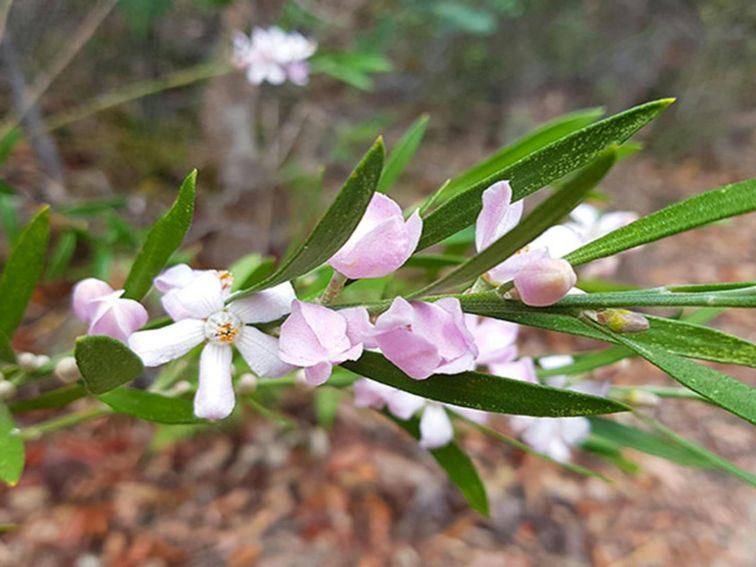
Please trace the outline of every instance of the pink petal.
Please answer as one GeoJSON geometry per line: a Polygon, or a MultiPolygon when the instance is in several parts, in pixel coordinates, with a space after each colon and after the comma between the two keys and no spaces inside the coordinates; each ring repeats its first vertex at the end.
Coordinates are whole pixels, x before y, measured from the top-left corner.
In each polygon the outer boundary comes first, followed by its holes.
{"type": "Polygon", "coordinates": [[[489,365],[489,369],[494,375],[507,378],[538,384],[534,362],[530,357],[523,357],[516,361],[500,364],[493,364],[489,365]]]}
{"type": "Polygon", "coordinates": [[[454,434],[452,423],[444,407],[439,404],[431,403],[426,406],[420,421],[420,446],[430,450],[439,448],[447,445],[453,440],[454,434]]]}
{"type": "Polygon", "coordinates": [[[286,282],[274,287],[261,291],[250,296],[235,300],[228,305],[229,310],[236,314],[243,322],[248,324],[274,321],[290,313],[292,302],[297,298],[290,282],[286,282]]]}
{"type": "Polygon", "coordinates": [[[203,349],[200,357],[199,386],[194,399],[194,412],[197,417],[213,420],[219,420],[228,417],[232,412],[235,405],[235,397],[232,382],[232,351],[230,346],[208,343],[203,349]]]}
{"type": "Polygon", "coordinates": [[[282,325],[279,344],[281,352],[281,358],[287,362],[305,367],[314,365],[320,362],[331,362],[333,358],[353,347],[346,334],[347,328],[347,320],[337,312],[323,306],[295,300],[292,304],[292,313],[282,325]]]}
{"type": "Polygon", "coordinates": [[[146,324],[148,320],[148,314],[146,310],[139,302],[129,299],[114,298],[109,301],[102,299],[97,300],[93,303],[102,302],[92,319],[88,332],[91,335],[104,335],[126,342],[130,335],[146,324]]]}
{"type": "Polygon", "coordinates": [[[246,326],[236,338],[235,345],[248,365],[258,376],[271,378],[283,376],[293,371],[295,367],[282,361],[279,354],[279,340],[253,327],[246,326]]]}
{"type": "Polygon", "coordinates": [[[388,399],[396,390],[390,386],[365,378],[361,378],[353,383],[354,401],[355,406],[363,408],[368,407],[376,409],[382,409],[386,404],[388,399]]]}
{"type": "Polygon", "coordinates": [[[190,267],[186,264],[179,264],[166,270],[153,280],[155,286],[161,293],[165,293],[177,288],[184,287],[192,282],[198,274],[190,267]]]}
{"type": "Polygon", "coordinates": [[[510,257],[500,264],[491,269],[487,274],[494,283],[499,284],[505,283],[514,279],[524,267],[535,261],[548,258],[549,254],[547,248],[535,248],[526,247],[510,257]]]}
{"type": "Polygon", "coordinates": [[[441,358],[435,345],[424,338],[416,335],[406,329],[398,329],[377,335],[376,341],[385,357],[409,376],[415,379],[425,379],[431,376],[441,362],[441,358]]]}
{"type": "Polygon", "coordinates": [[[500,181],[490,186],[482,195],[482,208],[477,219],[475,236],[476,248],[478,253],[488,247],[517,225],[522,215],[523,207],[522,201],[511,204],[512,192],[511,187],[508,181],[500,181]]]}
{"type": "Polygon", "coordinates": [[[571,265],[566,260],[549,258],[530,263],[514,278],[514,285],[523,303],[530,306],[546,306],[551,305],[563,298],[576,283],[577,277],[571,265]]]}
{"type": "Polygon", "coordinates": [[[74,287],[72,293],[72,308],[77,318],[84,323],[89,323],[97,308],[97,305],[92,303],[95,300],[112,293],[114,290],[105,282],[95,278],[87,278],[77,283],[74,287]]]}
{"type": "Polygon", "coordinates": [[[354,307],[340,310],[339,313],[347,322],[347,335],[352,344],[363,344],[367,348],[374,348],[377,346],[374,341],[373,337],[374,333],[374,328],[369,319],[369,315],[367,311],[364,307],[354,307]]]}
{"type": "Polygon", "coordinates": [[[318,386],[324,384],[330,377],[332,373],[332,365],[327,362],[322,362],[312,366],[305,368],[305,378],[308,384],[312,386],[318,386]]]}
{"type": "Polygon", "coordinates": [[[145,366],[151,367],[160,365],[182,356],[199,344],[205,339],[203,321],[194,319],[188,319],[157,329],[136,332],[129,337],[128,344],[131,350],[135,352],[142,360],[145,366]]]}

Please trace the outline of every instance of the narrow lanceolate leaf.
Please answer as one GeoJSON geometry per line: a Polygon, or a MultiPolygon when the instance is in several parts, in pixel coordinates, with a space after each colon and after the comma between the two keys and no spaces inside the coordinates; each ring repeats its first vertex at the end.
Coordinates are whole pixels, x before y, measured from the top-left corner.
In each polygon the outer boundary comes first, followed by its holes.
{"type": "Polygon", "coordinates": [[[564,258],[574,265],[579,265],[648,243],[720,220],[747,213],[756,210],[756,179],[751,179],[726,186],[700,194],[667,207],[627,225],[585,245],[569,254],[564,258]]]}
{"type": "Polygon", "coordinates": [[[151,287],[153,279],[159,274],[173,254],[180,246],[191,225],[194,211],[197,171],[193,170],[184,180],[180,189],[179,194],[171,208],[154,224],[147,236],[146,240],[135,261],[126,280],[124,297],[137,300],[141,300],[151,287]]]}
{"type": "Polygon", "coordinates": [[[24,443],[8,409],[3,403],[0,403],[0,481],[12,486],[16,484],[20,478],[23,471],[25,460],[25,454],[24,443]]]}
{"type": "Polygon", "coordinates": [[[74,384],[58,388],[29,399],[17,401],[9,405],[10,410],[14,412],[20,412],[44,409],[52,409],[64,406],[87,395],[86,389],[78,384],[74,384]]]}
{"type": "Polygon", "coordinates": [[[658,421],[639,412],[634,412],[637,418],[654,429],[667,439],[686,449],[690,452],[697,455],[702,459],[708,461],[712,466],[720,469],[756,487],[756,475],[744,470],[736,465],[681,436],[658,421]]]}
{"type": "Polygon", "coordinates": [[[415,121],[408,129],[398,142],[388,156],[386,163],[379,181],[377,191],[385,192],[393,185],[412,159],[424,135],[429,118],[428,114],[424,114],[415,121]]]}
{"type": "Polygon", "coordinates": [[[606,439],[623,447],[630,448],[648,454],[663,458],[684,466],[710,468],[714,466],[709,460],[683,446],[655,433],[602,418],[590,417],[591,427],[591,434],[602,439],[606,439]]]}
{"type": "Polygon", "coordinates": [[[315,227],[313,231],[301,246],[289,256],[273,274],[251,287],[232,294],[233,299],[291,280],[310,271],[324,263],[343,246],[359,223],[376,189],[383,165],[383,141],[379,138],[363,158],[344,185],[331,206],[315,227]]]}
{"type": "Polygon", "coordinates": [[[593,123],[604,114],[603,108],[591,108],[570,113],[555,119],[509,145],[505,146],[487,158],[453,179],[441,190],[435,202],[440,203],[454,196],[460,192],[487,178],[508,166],[551,143],[593,123]]]}
{"type": "Polygon", "coordinates": [[[641,105],[593,124],[559,139],[467,188],[432,212],[425,220],[423,233],[418,249],[423,249],[439,242],[474,223],[482,206],[481,197],[484,190],[496,181],[509,180],[512,186],[514,200],[522,199],[548,184],[586,165],[610,145],[623,143],[672,103],[674,99],[664,99],[641,105]]]}
{"type": "MultiPolygon", "coordinates": [[[[756,345],[748,341],[717,330],[683,321],[644,315],[651,325],[647,331],[632,333],[633,340],[639,343],[666,350],[672,353],[691,358],[756,367],[756,345]]],[[[579,318],[580,310],[553,307],[545,308],[530,308],[517,301],[501,299],[494,291],[475,294],[457,295],[465,312],[491,317],[533,327],[580,336],[602,341],[621,344],[616,335],[605,333],[579,318]]]]}
{"type": "Polygon", "coordinates": [[[488,247],[440,279],[413,295],[420,295],[471,283],[478,277],[505,260],[563,218],[584,199],[585,195],[608,173],[617,158],[616,149],[610,148],[582,170],[540,205],[523,221],[488,247]]]}
{"type": "Polygon", "coordinates": [[[756,425],[756,389],[713,369],[683,358],[679,357],[660,348],[643,344],[625,335],[605,331],[613,336],[615,340],[633,351],[668,374],[673,379],[728,411],[756,425]]]}
{"type": "Polygon", "coordinates": [[[164,396],[156,393],[124,387],[109,392],[97,397],[103,402],[119,413],[123,413],[147,421],[166,424],[189,424],[204,423],[205,421],[195,416],[193,412],[193,406],[192,401],[164,396]]]}
{"type": "Polygon", "coordinates": [[[11,363],[15,363],[16,361],[15,353],[12,347],[11,340],[4,332],[0,331],[0,361],[11,363]]]}
{"type": "Polygon", "coordinates": [[[717,292],[674,292],[667,288],[662,288],[632,291],[608,292],[568,295],[554,305],[557,307],[575,307],[585,309],[597,309],[619,307],[635,307],[639,306],[658,307],[730,307],[751,308],[756,307],[756,287],[750,288],[717,292]]]}
{"type": "Polygon", "coordinates": [[[0,282],[0,330],[8,337],[12,337],[22,318],[42,271],[49,237],[49,206],[43,206],[38,211],[20,235],[15,243],[5,264],[0,282]]]}
{"type": "Polygon", "coordinates": [[[94,394],[102,394],[129,382],[141,375],[144,369],[141,359],[124,344],[117,340],[104,336],[83,336],[76,341],[75,354],[76,361],[83,380],[88,390],[94,394]]]}
{"type": "Polygon", "coordinates": [[[366,352],[358,361],[342,363],[343,367],[358,374],[429,399],[460,406],[491,412],[524,415],[557,417],[583,415],[593,415],[625,411],[630,409],[623,404],[609,399],[517,380],[473,372],[468,372],[452,375],[435,375],[426,380],[413,380],[378,353],[366,352]]]}
{"type": "MultiPolygon", "coordinates": [[[[450,481],[459,489],[471,508],[486,516],[490,515],[489,503],[485,487],[471,459],[454,443],[450,443],[442,448],[431,450],[430,453],[447,474],[450,481]]],[[[414,417],[406,421],[397,419],[389,414],[385,415],[415,438],[420,440],[419,420],[414,417]]]]}

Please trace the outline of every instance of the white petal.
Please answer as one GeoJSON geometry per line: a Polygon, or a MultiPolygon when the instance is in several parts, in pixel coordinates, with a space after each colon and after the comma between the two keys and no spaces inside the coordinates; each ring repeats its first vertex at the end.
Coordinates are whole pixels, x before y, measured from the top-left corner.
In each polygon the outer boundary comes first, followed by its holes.
{"type": "Polygon", "coordinates": [[[224,419],[230,415],[235,405],[235,399],[232,382],[232,351],[230,346],[209,343],[204,348],[200,357],[199,380],[199,386],[194,399],[194,413],[199,417],[212,420],[224,419]]]}
{"type": "Polygon", "coordinates": [[[193,319],[186,319],[162,328],[136,332],[129,337],[128,345],[142,360],[145,366],[151,367],[160,365],[184,355],[204,340],[204,321],[193,319]]]}
{"type": "Polygon", "coordinates": [[[590,433],[590,423],[588,419],[583,417],[566,417],[560,419],[561,432],[560,430],[562,439],[569,445],[577,445],[586,439],[590,433]]]}
{"type": "Polygon", "coordinates": [[[421,408],[426,405],[427,400],[419,396],[397,389],[394,393],[389,395],[387,401],[388,408],[391,413],[400,419],[407,420],[421,408]]]}
{"type": "Polygon", "coordinates": [[[279,356],[279,348],[277,339],[253,327],[244,327],[234,343],[250,368],[258,375],[262,377],[279,377],[287,374],[292,371],[295,367],[282,361],[279,356]]]}
{"type": "Polygon", "coordinates": [[[223,291],[221,282],[216,272],[212,271],[208,271],[196,277],[188,286],[175,290],[175,299],[187,312],[191,313],[194,318],[203,319],[214,313],[223,309],[224,305],[223,291]]]}
{"type": "Polygon", "coordinates": [[[529,246],[532,251],[541,248],[547,248],[549,255],[553,258],[560,258],[568,254],[583,245],[584,241],[574,230],[564,225],[556,225],[551,227],[531,242],[529,246]]]}
{"type": "Polygon", "coordinates": [[[426,406],[420,421],[420,446],[427,449],[435,449],[445,446],[452,441],[454,434],[453,427],[448,415],[444,407],[438,404],[432,403],[426,406]]]}
{"type": "Polygon", "coordinates": [[[573,357],[569,355],[552,355],[540,358],[538,361],[539,366],[544,369],[555,369],[572,364],[574,361],[573,357]]]}
{"type": "Polygon", "coordinates": [[[296,296],[291,283],[287,282],[232,302],[228,306],[229,310],[236,314],[245,323],[262,323],[276,320],[291,312],[291,305],[296,296]]]}

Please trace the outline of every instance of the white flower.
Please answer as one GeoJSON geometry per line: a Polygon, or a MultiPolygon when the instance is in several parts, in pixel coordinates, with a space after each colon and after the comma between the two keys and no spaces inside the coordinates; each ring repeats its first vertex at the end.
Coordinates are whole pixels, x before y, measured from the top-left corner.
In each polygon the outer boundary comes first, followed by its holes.
{"type": "Polygon", "coordinates": [[[354,402],[357,407],[370,407],[376,409],[381,409],[385,408],[397,418],[406,420],[422,410],[420,421],[420,446],[426,449],[437,449],[445,446],[453,440],[454,431],[447,409],[478,423],[484,423],[488,417],[487,412],[432,401],[418,396],[366,378],[362,378],[354,383],[354,402]]]}
{"type": "Polygon", "coordinates": [[[187,286],[171,290],[174,301],[189,315],[166,327],[134,333],[129,339],[129,347],[140,356],[145,366],[158,366],[184,355],[201,343],[206,342],[200,357],[199,386],[193,403],[196,416],[209,419],[224,419],[234,410],[235,398],[232,383],[232,345],[236,347],[251,369],[260,376],[275,377],[287,374],[293,367],[281,361],[278,355],[278,340],[247,324],[270,322],[288,314],[295,295],[291,283],[286,283],[224,305],[225,296],[219,272],[209,271],[195,277],[187,286]]]}
{"type": "Polygon", "coordinates": [[[247,71],[247,78],[252,84],[259,85],[266,81],[272,84],[279,85],[288,80],[297,85],[307,84],[309,77],[309,69],[306,60],[314,54],[317,46],[315,42],[296,32],[287,33],[274,26],[267,29],[256,27],[249,37],[240,32],[236,33],[234,39],[233,61],[236,66],[247,71]]]}

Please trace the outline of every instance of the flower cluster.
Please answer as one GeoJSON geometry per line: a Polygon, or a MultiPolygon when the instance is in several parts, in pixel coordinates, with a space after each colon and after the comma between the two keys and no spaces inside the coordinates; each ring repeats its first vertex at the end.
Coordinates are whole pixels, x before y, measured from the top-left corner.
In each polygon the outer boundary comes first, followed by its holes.
{"type": "Polygon", "coordinates": [[[296,32],[288,33],[275,26],[266,29],[255,27],[250,36],[238,31],[234,36],[232,60],[235,66],[246,71],[247,80],[256,86],[266,82],[276,85],[282,84],[287,80],[294,84],[302,86],[309,82],[309,65],[306,61],[315,53],[317,46],[315,42],[296,32]]]}
{"type": "MultiPolygon", "coordinates": [[[[447,296],[431,302],[394,298],[389,308],[371,321],[366,307],[335,308],[298,299],[290,282],[246,296],[231,298],[233,278],[228,271],[196,270],[182,264],[168,269],[153,280],[164,309],[174,322],[164,327],[139,331],[148,319],[144,307],[97,279],[80,281],[73,293],[73,309],[80,319],[89,324],[89,334],[105,334],[126,342],[147,366],[157,366],[175,359],[203,344],[199,359],[199,381],[194,401],[195,415],[208,419],[224,419],[235,409],[232,346],[236,348],[251,370],[259,377],[280,377],[300,367],[307,383],[315,387],[328,381],[334,366],[360,358],[365,350],[377,351],[412,379],[425,380],[436,374],[456,374],[481,368],[508,378],[537,383],[534,360],[519,356],[517,345],[519,325],[463,313],[459,299],[447,296]],[[276,337],[257,326],[285,318],[276,337]]],[[[530,305],[550,305],[571,291],[576,281],[575,272],[560,256],[608,229],[595,226],[602,221],[587,209],[579,209],[573,222],[549,230],[527,247],[488,272],[487,279],[495,284],[513,280],[519,299],[530,305]]],[[[331,258],[328,264],[348,279],[384,277],[401,267],[417,248],[423,225],[417,210],[406,221],[399,205],[383,194],[375,194],[351,237],[331,258]]],[[[356,406],[384,409],[403,421],[420,413],[421,446],[432,449],[449,444],[454,435],[450,412],[483,424],[490,416],[485,412],[432,401],[363,377],[354,384],[356,406]]],[[[585,439],[590,423],[583,418],[534,418],[518,416],[511,419],[512,428],[530,445],[558,460],[569,459],[569,447],[585,439]]],[[[522,215],[522,202],[511,203],[512,191],[507,181],[496,183],[483,193],[483,206],[476,225],[476,248],[482,251],[514,227],[522,215]]],[[[571,362],[558,357],[539,360],[544,369],[571,362]]],[[[629,219],[606,215],[604,223],[614,226],[629,219]]],[[[566,387],[566,377],[557,377],[547,381],[551,386],[566,387]]],[[[585,385],[569,386],[590,391],[585,385]]]]}

